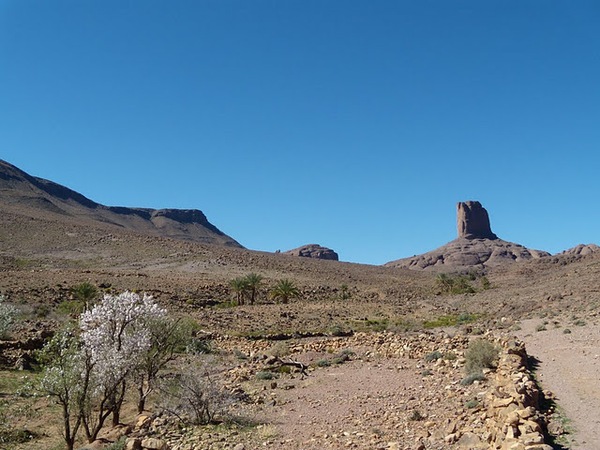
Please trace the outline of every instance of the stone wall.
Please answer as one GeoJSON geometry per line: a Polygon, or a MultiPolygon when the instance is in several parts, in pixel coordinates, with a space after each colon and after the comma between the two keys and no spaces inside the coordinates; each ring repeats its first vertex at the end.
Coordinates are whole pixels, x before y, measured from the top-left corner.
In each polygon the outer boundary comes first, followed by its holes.
{"type": "Polygon", "coordinates": [[[502,346],[502,350],[498,367],[494,373],[489,373],[490,386],[484,398],[484,409],[480,416],[474,422],[474,426],[466,427],[453,435],[447,435],[446,441],[455,441],[461,448],[478,449],[523,450],[552,450],[552,446],[546,444],[542,426],[544,419],[539,409],[540,391],[530,372],[527,367],[527,354],[523,343],[510,339],[504,339],[499,342],[502,346]]]}

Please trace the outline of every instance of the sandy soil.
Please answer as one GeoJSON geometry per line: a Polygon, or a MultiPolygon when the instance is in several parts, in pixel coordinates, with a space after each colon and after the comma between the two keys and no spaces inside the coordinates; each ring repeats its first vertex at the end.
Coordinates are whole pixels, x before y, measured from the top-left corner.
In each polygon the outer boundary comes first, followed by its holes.
{"type": "Polygon", "coordinates": [[[566,419],[567,429],[571,429],[570,442],[565,445],[574,450],[594,450],[600,447],[600,326],[595,318],[577,319],[572,317],[552,320],[544,325],[544,319],[531,319],[522,322],[522,329],[517,333],[517,337],[525,342],[528,354],[540,361],[537,371],[537,377],[543,389],[551,391],[555,396],[558,405],[566,419]],[[586,325],[576,324],[577,320],[584,320],[586,325]],[[543,325],[547,330],[535,331],[543,325]],[[571,330],[571,333],[565,333],[565,329],[571,330]]]}

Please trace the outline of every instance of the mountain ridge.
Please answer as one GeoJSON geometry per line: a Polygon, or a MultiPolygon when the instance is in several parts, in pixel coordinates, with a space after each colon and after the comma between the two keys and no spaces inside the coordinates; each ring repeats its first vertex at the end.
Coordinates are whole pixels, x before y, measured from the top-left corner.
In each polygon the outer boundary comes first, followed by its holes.
{"type": "Polygon", "coordinates": [[[173,208],[159,209],[102,205],[67,187],[46,179],[33,176],[4,160],[0,160],[0,202],[17,209],[22,213],[41,210],[54,215],[59,215],[67,218],[112,225],[131,230],[154,235],[211,244],[223,245],[244,248],[236,240],[227,235],[209,221],[204,213],[197,209],[177,209],[173,208]]]}

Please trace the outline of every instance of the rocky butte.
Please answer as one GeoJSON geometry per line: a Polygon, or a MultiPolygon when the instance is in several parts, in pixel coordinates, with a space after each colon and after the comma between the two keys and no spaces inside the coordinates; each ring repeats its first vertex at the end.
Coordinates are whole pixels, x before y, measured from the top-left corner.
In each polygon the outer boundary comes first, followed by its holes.
{"type": "Polygon", "coordinates": [[[337,253],[333,250],[322,246],[317,244],[309,244],[284,252],[284,254],[288,255],[318,259],[331,260],[338,261],[339,257],[337,253]]]}
{"type": "Polygon", "coordinates": [[[455,271],[499,266],[506,264],[549,256],[548,252],[530,249],[518,244],[502,240],[492,232],[488,213],[479,201],[467,201],[457,203],[457,225],[458,237],[445,245],[429,252],[411,257],[388,262],[386,266],[423,270],[455,271]]]}

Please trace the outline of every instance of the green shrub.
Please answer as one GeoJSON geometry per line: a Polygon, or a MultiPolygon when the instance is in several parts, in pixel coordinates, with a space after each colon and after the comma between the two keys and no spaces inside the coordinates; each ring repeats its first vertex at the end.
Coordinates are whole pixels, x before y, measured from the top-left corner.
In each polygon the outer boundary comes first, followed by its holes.
{"type": "Polygon", "coordinates": [[[355,353],[353,350],[349,349],[344,349],[340,352],[340,356],[346,356],[351,357],[355,355],[355,353]]]}
{"type": "Polygon", "coordinates": [[[261,380],[272,380],[278,377],[273,373],[268,371],[260,371],[256,373],[256,379],[261,380]]]}
{"type": "Polygon", "coordinates": [[[475,408],[479,406],[479,401],[475,399],[473,399],[466,402],[465,405],[466,408],[471,409],[475,408]]]}
{"type": "Polygon", "coordinates": [[[64,300],[57,306],[57,310],[59,313],[71,316],[78,316],[85,311],[85,303],[78,300],[64,300]]]}
{"type": "Polygon", "coordinates": [[[467,386],[473,384],[473,382],[478,381],[482,381],[486,380],[486,377],[480,372],[476,373],[471,373],[461,380],[460,384],[464,386],[467,386]]]}
{"type": "Polygon", "coordinates": [[[97,298],[99,293],[97,287],[88,282],[84,282],[75,286],[71,289],[74,299],[84,303],[85,307],[88,308],[90,307],[92,302],[97,298]]]}
{"type": "Polygon", "coordinates": [[[345,336],[348,334],[347,333],[341,325],[337,324],[332,326],[329,330],[329,334],[332,336],[337,337],[345,336]]]}
{"type": "Polygon", "coordinates": [[[33,432],[26,429],[14,428],[11,429],[2,427],[0,430],[0,448],[13,448],[11,447],[5,447],[1,444],[21,444],[29,442],[34,439],[39,435],[33,432]]]}
{"type": "Polygon", "coordinates": [[[279,342],[275,344],[268,350],[269,354],[275,357],[279,358],[284,357],[290,354],[290,349],[288,344],[284,342],[279,342]]]}
{"type": "Polygon", "coordinates": [[[347,300],[351,298],[351,293],[348,285],[344,284],[343,283],[340,287],[339,292],[339,298],[342,300],[347,300]]]}
{"type": "Polygon", "coordinates": [[[457,357],[456,353],[452,352],[446,352],[443,357],[448,361],[454,361],[458,358],[457,357]]]}
{"type": "Polygon", "coordinates": [[[193,354],[209,354],[213,353],[212,342],[210,339],[204,338],[200,338],[196,337],[196,338],[191,339],[186,347],[186,353],[193,354]]]}
{"type": "Polygon", "coordinates": [[[282,374],[290,374],[292,371],[292,367],[288,365],[283,365],[278,368],[278,372],[282,374]]]}
{"type": "Polygon", "coordinates": [[[481,373],[484,368],[494,368],[499,354],[499,348],[491,342],[485,339],[476,339],[470,343],[465,355],[466,362],[465,365],[465,370],[467,375],[481,373]]]}
{"type": "Polygon", "coordinates": [[[323,360],[320,360],[315,364],[319,367],[327,367],[331,366],[331,361],[330,361],[326,359],[321,359],[323,360]]]}
{"type": "Polygon", "coordinates": [[[430,362],[436,361],[437,360],[443,357],[442,353],[438,351],[433,351],[425,356],[425,361],[430,362]]]}
{"type": "Polygon", "coordinates": [[[568,328],[566,328],[563,330],[563,334],[570,334],[573,332],[568,328]]]}
{"type": "Polygon", "coordinates": [[[469,313],[462,313],[460,314],[448,315],[444,315],[432,320],[424,321],[422,325],[426,328],[448,327],[455,326],[475,322],[479,317],[478,315],[469,313]]]}
{"type": "Polygon", "coordinates": [[[474,293],[480,290],[486,290],[491,288],[491,284],[489,280],[486,276],[473,272],[465,274],[438,274],[435,281],[436,287],[441,294],[465,294],[474,293]],[[475,286],[479,283],[479,287],[475,286]]]}
{"type": "Polygon", "coordinates": [[[234,356],[238,359],[242,360],[246,360],[248,359],[248,355],[247,355],[240,350],[238,349],[234,349],[233,352],[234,356]]]}
{"type": "Polygon", "coordinates": [[[491,288],[491,284],[489,280],[486,276],[482,276],[480,282],[481,280],[481,285],[483,290],[487,290],[491,288]]]}
{"type": "Polygon", "coordinates": [[[409,415],[409,420],[414,421],[421,421],[425,419],[425,417],[421,412],[417,410],[413,410],[410,416],[409,415]]]}

